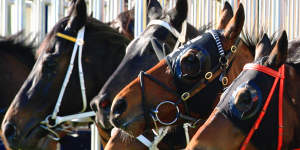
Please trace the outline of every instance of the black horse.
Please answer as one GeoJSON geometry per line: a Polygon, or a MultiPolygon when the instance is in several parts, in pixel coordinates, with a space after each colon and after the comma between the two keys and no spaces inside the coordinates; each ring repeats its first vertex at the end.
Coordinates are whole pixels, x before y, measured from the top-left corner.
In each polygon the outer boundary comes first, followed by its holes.
{"type": "MultiPolygon", "coordinates": [[[[72,6],[69,16],[60,20],[46,37],[38,51],[42,52],[30,74],[15,97],[7,112],[2,124],[3,130],[3,136],[7,147],[14,149],[38,149],[37,146],[40,142],[40,139],[48,135],[49,131],[41,127],[41,122],[49,115],[53,112],[69,63],[74,43],[57,35],[58,32],[68,36],[75,37],[81,28],[85,27],[82,57],[82,63],[84,75],[86,91],[86,96],[87,100],[92,99],[100,89],[106,80],[115,69],[120,62],[125,52],[125,49],[129,42],[129,40],[111,28],[107,25],[92,18],[87,17],[85,0],[74,0],[72,6]]],[[[61,104],[60,110],[58,115],[67,115],[76,113],[82,110],[82,102],[77,63],[76,62],[72,73],[61,104]]],[[[87,111],[91,110],[87,107],[87,111]]]]}

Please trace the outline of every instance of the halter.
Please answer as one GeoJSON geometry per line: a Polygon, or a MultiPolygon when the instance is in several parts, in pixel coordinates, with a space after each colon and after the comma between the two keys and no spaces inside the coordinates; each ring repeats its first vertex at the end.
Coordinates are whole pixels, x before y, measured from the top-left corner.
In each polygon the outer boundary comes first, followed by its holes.
{"type": "MultiPolygon", "coordinates": [[[[220,39],[218,34],[216,31],[212,30],[212,31],[207,32],[211,34],[216,42],[218,50],[220,57],[219,62],[220,64],[213,68],[211,72],[207,72],[205,75],[205,78],[198,81],[194,87],[190,90],[181,94],[180,94],[176,91],[170,88],[166,85],[152,76],[142,71],[141,71],[139,75],[141,91],[142,91],[142,104],[144,111],[145,109],[144,114],[145,118],[147,118],[148,111],[147,112],[145,101],[146,103],[145,92],[144,77],[148,77],[147,78],[161,87],[165,90],[174,95],[178,98],[178,101],[174,103],[174,102],[168,100],[162,102],[155,107],[155,109],[149,111],[152,121],[153,119],[155,129],[158,130],[157,122],[166,126],[174,124],[178,119],[180,117],[186,120],[194,122],[191,126],[191,124],[185,124],[184,127],[187,143],[189,142],[188,133],[188,127],[195,127],[195,125],[202,119],[196,119],[187,115],[180,113],[179,109],[178,104],[182,102],[185,103],[185,102],[204,88],[217,77],[221,75],[223,72],[223,76],[221,80],[221,81],[223,85],[227,85],[228,81],[227,77],[224,75],[227,71],[228,67],[228,62],[231,62],[235,54],[237,48],[234,44],[231,48],[231,50],[225,57],[225,53],[222,47],[220,39]],[[165,122],[161,120],[158,116],[158,112],[160,107],[165,104],[170,104],[174,106],[176,111],[176,117],[170,122],[165,122]],[[224,82],[224,79],[226,79],[226,82],[224,82]]],[[[167,62],[169,66],[170,68],[171,66],[169,62],[167,58],[167,62]]],[[[194,41],[202,37],[198,37],[195,39],[191,41],[194,41]]],[[[238,39],[235,44],[236,44],[240,43],[238,39]]],[[[192,44],[192,42],[188,42],[188,44],[192,44]]]]}
{"type": "Polygon", "coordinates": [[[71,57],[69,66],[62,86],[55,106],[53,113],[46,117],[44,121],[41,122],[41,127],[46,130],[50,131],[55,137],[50,137],[55,140],[59,140],[60,138],[58,134],[51,128],[53,128],[62,123],[68,121],[76,121],[89,122],[92,120],[88,118],[96,115],[93,111],[87,112],[83,112],[86,110],[87,104],[86,91],[83,72],[81,59],[82,55],[82,51],[84,43],[84,37],[85,27],[83,26],[79,31],[76,38],[61,33],[57,33],[56,36],[75,43],[71,57]],[[82,97],[83,107],[80,113],[61,117],[62,116],[57,116],[62,100],[63,96],[71,75],[73,69],[75,57],[76,57],[77,52],[78,50],[78,68],[81,91],[82,97]]]}
{"type": "MultiPolygon", "coordinates": [[[[164,21],[160,20],[151,20],[147,26],[148,27],[152,25],[157,25],[161,26],[165,28],[173,34],[177,39],[177,41],[173,49],[177,49],[179,45],[184,43],[186,40],[185,36],[186,36],[187,25],[187,21],[185,20],[182,25],[182,29],[180,34],[173,26],[172,26],[168,23],[164,21]]],[[[169,127],[165,127],[167,128],[162,128],[160,129],[156,128],[156,132],[154,129],[153,131],[156,136],[155,137],[153,142],[152,142],[144,136],[142,134],[137,137],[138,140],[151,150],[158,150],[158,148],[157,146],[159,143],[164,137],[169,129],[169,127]]],[[[166,51],[164,46],[164,42],[162,46],[156,39],[151,39],[151,43],[153,47],[153,49],[159,61],[163,59],[166,55],[166,51]],[[162,48],[162,52],[161,50],[162,48]]],[[[161,122],[162,122],[157,116],[156,118],[161,122]]],[[[142,78],[143,75],[138,75],[142,78]]],[[[158,108],[161,106],[158,106],[157,109],[158,111],[158,108]]],[[[179,113],[179,107],[177,110],[178,110],[179,113]]],[[[176,122],[177,118],[175,121],[176,122]]]]}
{"type": "Polygon", "coordinates": [[[245,150],[253,135],[256,130],[258,129],[261,122],[266,112],[269,105],[271,99],[273,95],[278,82],[280,80],[279,90],[278,105],[278,139],[277,150],[281,150],[283,141],[283,94],[284,88],[285,70],[285,66],[283,65],[280,67],[278,71],[276,71],[268,67],[257,64],[247,64],[244,66],[244,70],[254,70],[265,73],[266,74],[275,78],[275,80],[267,98],[267,99],[256,121],[252,127],[246,138],[243,143],[240,149],[245,150]]]}

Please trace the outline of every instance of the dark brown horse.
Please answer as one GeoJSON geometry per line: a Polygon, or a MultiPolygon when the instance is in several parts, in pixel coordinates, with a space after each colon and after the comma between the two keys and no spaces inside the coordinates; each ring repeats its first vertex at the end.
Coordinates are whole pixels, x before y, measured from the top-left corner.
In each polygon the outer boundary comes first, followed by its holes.
{"type": "Polygon", "coordinates": [[[121,13],[112,21],[108,23],[109,26],[115,29],[120,33],[127,37],[128,39],[133,40],[134,36],[134,13],[135,11],[133,7],[131,10],[128,10],[121,13]]]}
{"type": "Polygon", "coordinates": [[[180,124],[175,122],[178,117],[184,122],[182,118],[195,121],[196,118],[206,119],[214,107],[219,95],[223,88],[222,83],[231,82],[238,74],[244,64],[252,60],[251,52],[242,41],[238,46],[236,41],[242,29],[244,21],[244,10],[242,5],[240,5],[234,17],[227,23],[218,27],[219,30],[213,30],[202,35],[196,38],[177,50],[173,52],[146,73],[141,74],[124,88],[115,98],[111,107],[111,113],[110,118],[113,125],[124,130],[134,136],[138,136],[146,130],[153,128],[157,125],[159,127],[163,125],[180,124]],[[187,100],[189,98],[189,93],[181,96],[184,92],[190,90],[196,95],[187,100]],[[194,89],[198,89],[201,87],[200,91],[195,92],[194,89]],[[230,50],[233,45],[237,45],[231,50],[230,50]],[[237,46],[238,52],[234,53],[237,46]],[[224,33],[219,31],[224,29],[224,33]],[[187,101],[182,103],[183,99],[187,101]],[[244,59],[236,59],[240,57],[244,59]],[[222,82],[218,81],[222,78],[222,82]],[[226,76],[228,80],[224,79],[226,76]]]}
{"type": "MultiPolygon", "coordinates": [[[[86,5],[84,0],[77,0],[73,5],[72,10],[68,17],[61,19],[47,36],[39,48],[42,52],[30,74],[14,99],[7,112],[2,124],[3,130],[3,135],[7,146],[13,149],[37,149],[36,145],[40,142],[40,138],[47,136],[50,132],[40,126],[42,121],[53,112],[69,63],[74,43],[66,39],[57,36],[57,33],[62,33],[69,36],[75,37],[80,29],[85,26],[84,40],[83,45],[82,61],[85,83],[87,101],[96,95],[100,88],[119,63],[125,51],[126,46],[129,42],[128,39],[118,33],[107,25],[87,16],[86,11],[86,5]]],[[[80,87],[77,62],[76,62],[64,95],[59,113],[59,115],[67,115],[77,113],[82,109],[81,91],[80,87]]]]}
{"type": "MultiPolygon", "coordinates": [[[[143,33],[128,46],[126,55],[118,68],[111,77],[91,104],[93,110],[97,111],[98,124],[108,129],[112,128],[111,127],[108,118],[111,102],[113,98],[123,86],[124,86],[137,75],[140,70],[145,70],[153,66],[159,59],[155,51],[156,48],[162,55],[165,51],[166,54],[173,50],[175,44],[177,39],[170,31],[160,25],[152,25],[147,27],[143,33]]],[[[179,31],[181,30],[181,26],[186,18],[187,14],[187,0],[181,0],[177,1],[176,7],[168,12],[162,13],[162,9],[160,5],[156,0],[153,0],[148,2],[148,17],[150,21],[157,19],[162,20],[175,27],[179,31]]],[[[195,28],[188,24],[186,36],[186,39],[190,39],[200,34],[195,28]]],[[[136,148],[133,146],[131,147],[127,145],[126,148],[131,149],[136,148]]],[[[122,139],[115,139],[111,141],[122,141],[122,139]]],[[[131,142],[134,146],[134,138],[131,142]]],[[[121,145],[120,143],[114,142],[117,145],[121,145]]],[[[115,149],[118,147],[112,147],[111,149],[115,149]]],[[[147,148],[143,144],[142,147],[147,148]]],[[[121,136],[116,136],[117,138],[121,136]]]]}
{"type": "Polygon", "coordinates": [[[300,147],[300,107],[299,103],[300,99],[299,89],[300,85],[300,72],[299,41],[293,41],[289,43],[290,47],[288,52],[288,46],[287,35],[284,31],[273,49],[267,36],[257,45],[255,56],[255,60],[251,64],[247,64],[239,76],[222,95],[220,102],[203,126],[198,130],[187,149],[224,149],[228,150],[247,149],[276,149],[279,145],[276,143],[281,143],[278,137],[282,135],[283,141],[280,149],[289,150],[300,147]],[[275,79],[273,72],[262,72],[271,69],[277,72],[284,65],[286,70],[281,70],[280,74],[280,79],[275,79]],[[283,124],[279,126],[279,108],[283,109],[283,124]],[[258,127],[251,138],[247,136],[254,126],[255,123],[258,127]],[[241,144],[247,139],[251,139],[248,145],[241,144]],[[273,87],[275,88],[272,97],[270,94],[273,87]],[[260,123],[257,122],[261,119],[261,114],[265,114],[260,123]],[[279,133],[279,128],[283,129],[283,133],[279,133]],[[279,96],[282,98],[282,103],[280,104],[279,96]],[[283,95],[278,93],[282,89],[283,95]],[[265,105],[269,98],[268,106],[265,105]],[[254,67],[261,70],[253,69],[254,67]],[[273,83],[277,80],[277,84],[273,83]],[[283,85],[283,90],[281,85],[283,85]]]}
{"type": "MultiPolygon", "coordinates": [[[[31,41],[28,41],[26,35],[25,37],[22,31],[16,34],[6,37],[1,37],[0,40],[0,80],[1,86],[0,91],[0,97],[1,101],[0,106],[0,119],[2,123],[4,115],[12,100],[27,77],[31,70],[35,62],[35,58],[33,52],[35,48],[32,46],[31,41]]],[[[37,147],[47,150],[56,150],[57,141],[54,141],[46,137],[41,140],[41,141],[37,147]]],[[[0,148],[1,150],[1,145],[0,148]]]]}

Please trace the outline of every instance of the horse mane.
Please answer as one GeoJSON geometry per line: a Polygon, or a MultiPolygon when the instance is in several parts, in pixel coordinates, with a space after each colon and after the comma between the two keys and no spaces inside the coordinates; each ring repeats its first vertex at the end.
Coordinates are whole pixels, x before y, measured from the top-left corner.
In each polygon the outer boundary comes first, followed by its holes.
{"type": "MultiPolygon", "coordinates": [[[[255,33],[258,33],[254,30],[251,32],[250,32],[247,30],[243,30],[240,38],[248,48],[249,48],[252,55],[255,56],[255,52],[256,46],[260,41],[264,35],[266,32],[267,34],[267,28],[263,27],[259,29],[258,34],[255,33]]],[[[272,48],[274,47],[277,41],[278,37],[278,33],[276,32],[272,34],[269,38],[271,42],[272,48]]]]}
{"type": "MultiPolygon", "coordinates": [[[[97,37],[97,38],[99,41],[104,39],[111,42],[116,45],[124,46],[128,46],[123,44],[125,40],[127,44],[131,41],[129,39],[122,35],[105,23],[102,22],[96,19],[91,17],[87,17],[87,21],[85,25],[87,29],[92,31],[90,36],[97,35],[101,34],[102,35],[97,37]]],[[[71,17],[67,16],[58,21],[58,22],[52,29],[48,34],[42,44],[43,45],[45,41],[47,44],[50,40],[49,39],[54,36],[55,36],[56,33],[63,30],[67,24],[70,18],[71,17]]],[[[51,44],[48,44],[48,48],[46,48],[46,51],[50,51],[52,46],[51,44]]],[[[42,46],[39,47],[43,49],[45,48],[42,46]]]]}
{"type": "Polygon", "coordinates": [[[288,53],[286,62],[290,64],[295,64],[293,65],[298,66],[298,69],[296,70],[300,71],[300,38],[297,39],[289,41],[288,49],[288,53]]]}
{"type": "Polygon", "coordinates": [[[210,23],[203,25],[200,27],[199,27],[198,31],[200,35],[204,34],[207,30],[211,29],[213,25],[211,24],[213,23],[210,23]]]}
{"type": "Polygon", "coordinates": [[[11,54],[17,57],[17,59],[21,61],[27,66],[31,68],[32,68],[35,62],[34,50],[35,48],[33,45],[33,41],[28,42],[28,36],[25,36],[23,31],[21,31],[16,34],[10,36],[4,37],[0,37],[0,51],[3,52],[11,54]]]}

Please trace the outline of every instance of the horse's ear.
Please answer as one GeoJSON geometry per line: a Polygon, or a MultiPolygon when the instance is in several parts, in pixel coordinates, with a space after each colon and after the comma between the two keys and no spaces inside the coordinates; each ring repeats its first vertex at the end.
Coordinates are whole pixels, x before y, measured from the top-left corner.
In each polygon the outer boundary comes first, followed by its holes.
{"type": "Polygon", "coordinates": [[[233,11],[231,5],[226,1],[223,8],[221,12],[221,16],[219,22],[217,26],[217,29],[221,30],[225,29],[226,26],[230,20],[233,16],[233,11]]]}
{"type": "Polygon", "coordinates": [[[280,67],[286,60],[287,56],[288,45],[288,41],[286,31],[283,31],[275,46],[272,51],[270,55],[269,56],[268,60],[266,61],[267,65],[272,66],[276,68],[280,67]]]}
{"type": "Polygon", "coordinates": [[[183,22],[187,17],[188,9],[188,4],[187,0],[177,0],[175,8],[171,9],[168,13],[169,17],[170,15],[171,20],[171,24],[177,29],[179,29],[181,26],[183,22]]]}
{"type": "Polygon", "coordinates": [[[225,26],[224,32],[225,42],[224,40],[224,45],[223,45],[225,50],[231,49],[230,48],[235,42],[239,35],[242,30],[244,24],[245,16],[244,9],[242,4],[240,4],[238,9],[237,11],[226,27],[225,26]]]}
{"type": "Polygon", "coordinates": [[[73,0],[72,2],[70,14],[69,13],[70,18],[67,25],[66,29],[70,30],[77,31],[84,26],[87,20],[87,10],[85,0],[73,0]]]}
{"type": "Polygon", "coordinates": [[[147,13],[149,20],[150,21],[155,19],[159,19],[161,17],[162,13],[162,8],[160,4],[157,0],[147,0],[147,13]]]}
{"type": "Polygon", "coordinates": [[[257,44],[255,52],[255,56],[254,60],[258,60],[260,58],[264,56],[269,55],[272,49],[271,43],[269,38],[268,38],[267,34],[264,34],[262,38],[258,44],[257,44]]]}

